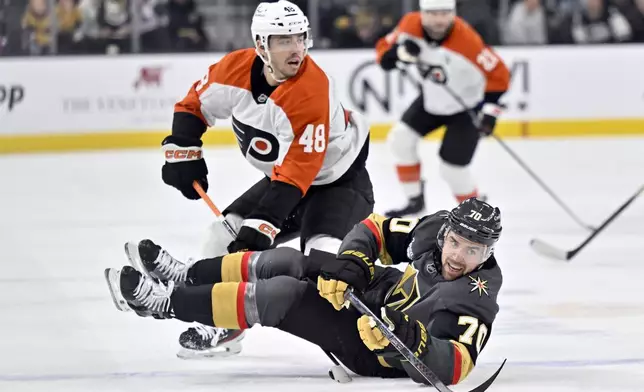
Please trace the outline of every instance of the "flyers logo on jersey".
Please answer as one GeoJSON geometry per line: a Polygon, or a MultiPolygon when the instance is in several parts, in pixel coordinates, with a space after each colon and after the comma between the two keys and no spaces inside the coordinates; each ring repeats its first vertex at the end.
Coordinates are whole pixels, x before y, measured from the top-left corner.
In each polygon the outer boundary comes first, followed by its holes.
{"type": "Polygon", "coordinates": [[[437,84],[447,84],[447,75],[445,70],[442,66],[428,65],[423,64],[418,66],[419,72],[423,78],[428,79],[437,84]]]}
{"type": "Polygon", "coordinates": [[[240,148],[245,157],[250,156],[258,161],[267,163],[276,161],[279,156],[279,142],[275,136],[267,132],[252,127],[241,122],[232,116],[232,121],[233,129],[237,138],[240,148]]]}

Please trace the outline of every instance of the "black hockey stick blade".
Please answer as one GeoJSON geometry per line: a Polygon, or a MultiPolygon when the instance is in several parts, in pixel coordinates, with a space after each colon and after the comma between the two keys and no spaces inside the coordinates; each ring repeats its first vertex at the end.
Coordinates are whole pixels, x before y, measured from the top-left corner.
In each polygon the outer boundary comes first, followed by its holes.
{"type": "Polygon", "coordinates": [[[625,202],[612,214],[587,238],[576,248],[568,251],[557,248],[543,241],[536,239],[531,240],[530,245],[537,253],[556,259],[565,261],[569,261],[589,243],[628,207],[640,194],[644,192],[644,184],[625,202]]]}
{"type": "Polygon", "coordinates": [[[477,387],[471,390],[470,392],[483,392],[487,390],[495,380],[501,371],[507,361],[505,358],[498,370],[487,380],[477,387]]]}
{"type": "MultiPolygon", "coordinates": [[[[435,388],[440,392],[454,392],[449,388],[418,358],[412,352],[389,328],[382,320],[378,317],[349,289],[345,295],[345,299],[358,310],[361,314],[369,316],[376,324],[383,334],[396,349],[419,373],[423,377],[435,388]]],[[[500,372],[506,361],[505,359],[500,368],[487,380],[482,384],[469,392],[483,392],[489,388],[500,372]]]]}

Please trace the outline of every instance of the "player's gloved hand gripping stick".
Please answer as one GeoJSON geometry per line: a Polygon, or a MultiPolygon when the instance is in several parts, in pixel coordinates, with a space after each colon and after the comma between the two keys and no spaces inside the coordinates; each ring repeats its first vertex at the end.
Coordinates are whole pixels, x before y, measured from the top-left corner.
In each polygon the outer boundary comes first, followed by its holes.
{"type": "MultiPolygon", "coordinates": [[[[449,388],[417,357],[414,354],[396,335],[394,332],[389,329],[388,325],[379,318],[355,295],[351,289],[348,289],[345,294],[345,299],[362,314],[370,317],[376,324],[383,334],[396,349],[426,380],[440,392],[454,392],[449,388]]],[[[507,358],[499,368],[490,378],[480,385],[469,392],[485,392],[495,380],[505,364],[507,358]]]]}

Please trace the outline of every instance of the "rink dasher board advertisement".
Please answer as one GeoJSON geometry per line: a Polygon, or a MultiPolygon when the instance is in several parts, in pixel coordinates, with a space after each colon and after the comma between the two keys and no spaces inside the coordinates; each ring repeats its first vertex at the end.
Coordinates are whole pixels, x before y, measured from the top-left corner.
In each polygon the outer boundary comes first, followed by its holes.
{"type": "MultiPolygon", "coordinates": [[[[159,135],[167,133],[171,126],[174,103],[185,95],[192,84],[203,77],[210,65],[222,57],[223,53],[188,55],[145,55],[110,57],[97,56],[18,59],[3,59],[0,63],[0,152],[22,151],[60,144],[59,150],[67,145],[90,148],[95,144],[99,147],[118,147],[158,145],[159,135]]],[[[502,48],[496,49],[513,73],[511,87],[502,101],[507,107],[497,131],[504,136],[536,136],[644,133],[644,45],[528,48],[502,48]]],[[[363,112],[372,124],[373,140],[380,140],[418,94],[419,74],[412,66],[405,71],[383,72],[375,62],[374,50],[315,51],[309,53],[333,78],[337,90],[345,107],[363,112]]],[[[211,143],[234,143],[229,120],[221,120],[208,134],[207,141],[211,143]]]]}

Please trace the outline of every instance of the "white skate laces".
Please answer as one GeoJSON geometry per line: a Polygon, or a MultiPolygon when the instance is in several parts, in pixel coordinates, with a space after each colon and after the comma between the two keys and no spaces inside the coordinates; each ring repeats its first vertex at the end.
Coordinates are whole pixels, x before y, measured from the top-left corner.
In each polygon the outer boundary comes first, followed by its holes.
{"type": "Polygon", "coordinates": [[[197,324],[194,328],[201,338],[205,341],[210,341],[213,346],[216,344],[223,331],[223,329],[206,326],[201,324],[197,324]]]}
{"type": "Polygon", "coordinates": [[[143,275],[142,274],[139,283],[133,293],[133,295],[137,301],[151,311],[161,313],[170,313],[171,307],[171,302],[170,297],[174,288],[174,282],[170,281],[167,286],[161,283],[158,283],[143,275]]]}
{"type": "Polygon", "coordinates": [[[187,275],[189,268],[193,265],[195,261],[193,258],[189,258],[185,263],[178,260],[171,256],[169,253],[162,249],[155,263],[159,273],[163,275],[164,280],[179,282],[185,282],[187,279],[187,275]]]}

